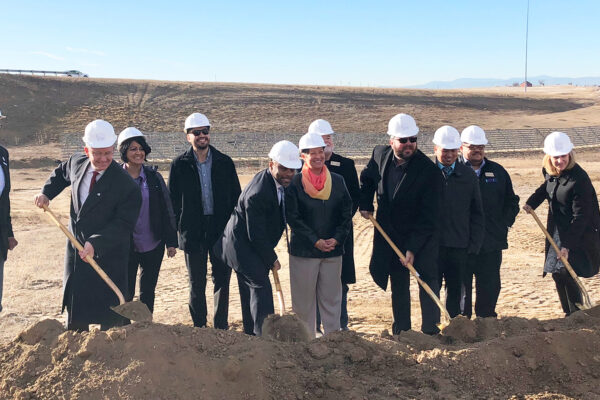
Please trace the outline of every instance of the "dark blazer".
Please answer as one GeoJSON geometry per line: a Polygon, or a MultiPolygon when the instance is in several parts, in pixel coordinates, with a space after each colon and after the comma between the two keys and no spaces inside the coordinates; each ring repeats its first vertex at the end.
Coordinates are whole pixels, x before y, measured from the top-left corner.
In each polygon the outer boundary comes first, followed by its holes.
{"type": "MultiPolygon", "coordinates": [[[[545,181],[528,199],[526,203],[534,209],[538,207],[544,200],[548,200],[549,208],[547,223],[547,229],[552,236],[554,229],[558,229],[561,246],[569,249],[568,261],[579,276],[590,277],[598,273],[600,264],[600,214],[596,192],[587,173],[576,163],[573,168],[562,173],[557,177],[549,175],[544,168],[542,171],[545,181]]],[[[550,245],[546,239],[546,256],[550,245]]]]}
{"type": "Polygon", "coordinates": [[[203,211],[201,186],[192,147],[172,161],[168,184],[179,237],[179,247],[186,252],[193,252],[213,245],[224,229],[235,206],[241,192],[241,188],[234,164],[231,158],[210,145],[210,150],[212,154],[212,164],[211,175],[214,208],[214,212],[209,225],[203,211]]]}
{"type": "Polygon", "coordinates": [[[151,229],[155,237],[159,238],[164,242],[166,247],[178,247],[177,231],[175,223],[175,218],[169,192],[162,176],[157,170],[156,166],[143,165],[146,176],[149,192],[149,197],[150,223],[151,229]]]}
{"type": "Polygon", "coordinates": [[[254,176],[241,193],[237,204],[226,226],[223,234],[214,245],[215,252],[225,263],[236,271],[249,277],[251,281],[259,281],[269,274],[271,268],[278,257],[274,250],[280,239],[284,228],[283,215],[278,199],[275,182],[267,168],[254,176]]]}
{"type": "MultiPolygon", "coordinates": [[[[394,153],[390,145],[376,146],[367,165],[360,175],[361,187],[360,210],[374,211],[373,196],[376,192],[378,205],[376,219],[385,231],[404,254],[408,249],[415,254],[415,267],[420,273],[437,274],[437,259],[439,240],[438,225],[443,176],[438,167],[424,154],[419,149],[410,159],[401,180],[396,187],[391,202],[386,191],[385,178],[394,153]]],[[[370,266],[370,272],[376,284],[385,290],[388,282],[390,262],[393,257],[398,257],[376,229],[373,240],[373,250],[370,266]]]]}
{"type": "Polygon", "coordinates": [[[479,185],[476,173],[469,167],[456,161],[452,174],[443,180],[442,200],[443,210],[440,215],[441,222],[440,231],[440,246],[467,249],[469,254],[477,254],[481,246],[484,233],[484,217],[479,185]]]}
{"type": "MultiPolygon", "coordinates": [[[[519,197],[514,192],[511,179],[507,171],[499,164],[486,158],[478,179],[481,195],[485,219],[485,233],[480,251],[480,253],[505,249],[508,248],[507,236],[508,232],[508,228],[512,226],[519,211],[519,197]]],[[[464,164],[464,160],[461,156],[460,161],[464,164]]]]}
{"type": "Polygon", "coordinates": [[[0,195],[0,256],[5,261],[7,257],[8,245],[8,237],[14,237],[11,220],[10,211],[10,203],[9,194],[11,186],[9,167],[9,156],[8,152],[4,147],[0,146],[0,167],[4,175],[5,183],[4,189],[0,195]]]}
{"type": "MultiPolygon", "coordinates": [[[[67,187],[71,185],[70,230],[82,245],[88,240],[94,247],[96,261],[123,293],[127,296],[127,269],[131,235],[138,217],[141,201],[141,194],[138,186],[121,166],[113,161],[96,184],[83,205],[79,200],[79,189],[81,181],[90,163],[86,154],[77,153],[59,165],[53,172],[42,188],[42,193],[52,200],[67,187]]],[[[75,248],[68,241],[65,259],[63,309],[69,303],[72,321],[83,323],[109,323],[114,320],[115,315],[108,307],[119,304],[117,296],[97,274],[89,264],[81,260],[75,248]]]]}
{"type": "Polygon", "coordinates": [[[289,252],[292,256],[311,258],[327,258],[341,256],[344,250],[343,245],[351,228],[351,214],[352,202],[342,177],[335,173],[331,173],[332,183],[331,193],[328,200],[322,200],[311,198],[304,190],[302,183],[302,174],[298,173],[294,176],[290,185],[286,191],[286,209],[287,221],[291,228],[289,252]],[[332,252],[322,252],[313,245],[320,239],[336,238],[338,244],[332,252]]]}
{"type": "MultiPolygon", "coordinates": [[[[330,159],[325,162],[330,171],[341,175],[344,179],[347,189],[352,200],[352,218],[357,211],[360,197],[360,187],[354,161],[348,158],[332,153],[330,159]]],[[[351,228],[344,244],[344,252],[342,262],[342,269],[341,278],[343,284],[356,283],[354,255],[354,245],[353,229],[351,228]]]]}

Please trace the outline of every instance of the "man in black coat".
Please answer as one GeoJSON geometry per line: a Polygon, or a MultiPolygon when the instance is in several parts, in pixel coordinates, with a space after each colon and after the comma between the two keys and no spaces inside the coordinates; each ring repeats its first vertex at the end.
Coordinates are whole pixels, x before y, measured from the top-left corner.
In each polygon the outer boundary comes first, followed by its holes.
{"type": "Polygon", "coordinates": [[[461,146],[460,135],[456,129],[448,125],[440,127],[435,133],[433,140],[437,166],[443,172],[444,182],[442,193],[442,207],[440,215],[440,248],[438,257],[439,277],[440,288],[444,278],[446,283],[446,307],[449,314],[452,318],[459,314],[462,290],[468,256],[478,253],[483,239],[484,229],[484,218],[477,176],[471,168],[457,162],[458,150],[461,146]]]}
{"type": "Polygon", "coordinates": [[[207,310],[205,294],[207,269],[207,257],[210,255],[214,288],[214,327],[220,329],[228,329],[228,314],[229,286],[231,271],[214,253],[213,246],[222,233],[237,202],[241,189],[235,166],[231,158],[210,145],[210,123],[204,114],[194,113],[186,118],[184,131],[191,146],[188,150],[173,160],[171,166],[168,185],[174,210],[179,239],[179,247],[184,251],[186,264],[189,273],[190,289],[189,307],[194,326],[205,327],[207,320],[207,310]]]}
{"type": "Polygon", "coordinates": [[[485,218],[485,231],[481,248],[479,254],[472,254],[468,256],[464,283],[465,295],[463,314],[470,318],[472,314],[472,280],[475,275],[475,284],[476,292],[475,313],[477,317],[497,317],[495,309],[501,288],[500,269],[502,261],[502,250],[508,248],[507,236],[508,230],[513,224],[519,211],[519,197],[514,192],[511,179],[508,173],[500,164],[485,158],[485,146],[488,142],[484,132],[480,127],[473,125],[464,129],[461,134],[461,149],[462,157],[458,157],[460,162],[472,168],[478,177],[480,191],[485,218]]]}
{"type": "MultiPolygon", "coordinates": [[[[350,159],[333,152],[334,148],[333,138],[334,132],[328,121],[321,119],[317,119],[310,124],[308,132],[320,134],[326,144],[325,151],[325,164],[330,171],[338,174],[343,177],[348,191],[352,200],[352,218],[357,211],[360,195],[360,188],[355,166],[354,161],[350,159]]],[[[349,289],[348,285],[356,282],[355,268],[353,247],[353,229],[351,229],[344,243],[344,253],[342,257],[342,271],[341,275],[342,285],[342,297],[340,321],[340,326],[342,330],[348,330],[347,296],[349,289]]],[[[320,319],[319,310],[317,306],[317,331],[320,332],[320,319]]]]}
{"type": "MultiPolygon", "coordinates": [[[[417,149],[417,138],[418,128],[413,118],[405,114],[398,114],[389,121],[388,133],[391,137],[389,146],[376,146],[371,158],[360,176],[361,185],[360,210],[362,217],[367,218],[373,214],[373,194],[377,194],[378,209],[376,219],[382,227],[418,272],[421,278],[435,293],[439,294],[437,263],[438,245],[438,224],[442,186],[442,176],[439,170],[427,156],[417,149]]],[[[392,328],[394,335],[411,328],[410,308],[409,271],[402,265],[399,258],[381,235],[375,229],[373,241],[373,252],[370,264],[370,272],[376,284],[386,291],[389,276],[391,283],[394,322],[392,328]]],[[[422,332],[429,334],[439,333],[438,325],[440,317],[439,307],[421,287],[419,293],[422,315],[422,332]]]]}
{"type": "Polygon", "coordinates": [[[279,270],[281,266],[274,248],[278,243],[285,228],[285,202],[284,190],[290,183],[296,169],[301,167],[298,148],[290,141],[280,141],[274,145],[269,154],[270,159],[268,168],[256,174],[243,190],[223,234],[215,244],[215,253],[237,273],[244,323],[244,333],[261,336],[263,320],[270,314],[274,313],[273,295],[269,277],[270,269],[279,270]],[[250,310],[250,317],[246,314],[250,310]]]}
{"type": "Polygon", "coordinates": [[[111,279],[123,293],[127,294],[127,269],[130,240],[141,207],[141,194],[138,186],[124,169],[113,160],[114,144],[117,138],[111,125],[104,120],[96,120],[87,125],[84,138],[85,146],[85,154],[77,153],[57,167],[43,186],[41,193],[35,196],[34,203],[41,208],[46,205],[67,187],[71,185],[70,230],[83,246],[83,250],[77,253],[71,242],[67,244],[65,262],[63,308],[68,310],[67,329],[78,330],[88,330],[90,324],[100,324],[102,330],[121,325],[126,321],[109,308],[119,304],[118,298],[92,267],[85,260],[87,255],[92,256],[111,279]]]}
{"type": "Polygon", "coordinates": [[[9,158],[8,152],[4,147],[0,146],[0,311],[2,311],[3,279],[4,273],[4,264],[7,258],[7,254],[8,250],[12,250],[16,247],[18,243],[13,234],[10,212],[10,201],[9,197],[10,187],[9,158]]]}

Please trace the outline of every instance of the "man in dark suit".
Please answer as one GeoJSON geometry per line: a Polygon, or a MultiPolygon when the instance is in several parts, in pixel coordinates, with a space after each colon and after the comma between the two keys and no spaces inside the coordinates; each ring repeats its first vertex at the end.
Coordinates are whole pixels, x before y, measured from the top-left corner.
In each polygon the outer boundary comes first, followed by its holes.
{"type": "MultiPolygon", "coordinates": [[[[360,188],[355,166],[354,161],[350,159],[333,152],[334,148],[333,138],[334,132],[329,122],[322,119],[317,119],[310,124],[308,132],[320,134],[326,144],[325,151],[325,164],[330,171],[341,175],[344,179],[346,187],[352,200],[352,217],[357,212],[360,195],[360,188]]],[[[344,253],[342,257],[342,271],[341,275],[342,285],[342,298],[340,320],[340,326],[342,330],[348,330],[347,296],[349,289],[348,285],[356,282],[355,268],[353,246],[353,229],[351,229],[344,243],[344,253]]],[[[320,333],[320,319],[319,310],[317,306],[317,332],[320,333]]]]}
{"type": "Polygon", "coordinates": [[[194,326],[205,327],[207,320],[207,310],[205,294],[207,269],[207,259],[209,255],[212,267],[212,277],[214,285],[214,327],[220,329],[228,329],[228,307],[231,270],[214,253],[213,246],[222,233],[237,202],[241,189],[235,166],[231,158],[210,145],[210,123],[207,117],[199,113],[193,113],[186,119],[184,129],[187,140],[192,147],[172,161],[168,184],[178,230],[179,246],[184,252],[190,283],[189,307],[194,326]]]}
{"type": "Polygon", "coordinates": [[[120,303],[116,295],[85,260],[88,255],[92,256],[123,293],[127,294],[127,270],[130,239],[141,207],[141,194],[139,188],[126,171],[113,160],[114,144],[117,138],[111,124],[102,120],[95,120],[86,126],[84,139],[85,145],[84,150],[85,154],[77,153],[57,167],[34,200],[36,205],[42,208],[67,187],[71,185],[70,230],[83,246],[83,250],[77,253],[72,244],[68,243],[66,253],[63,286],[63,309],[68,308],[67,329],[84,331],[89,329],[89,324],[100,324],[103,330],[124,324],[125,320],[109,308],[120,303]]]}
{"type": "MultiPolygon", "coordinates": [[[[405,114],[398,114],[389,121],[388,133],[391,137],[389,146],[376,146],[370,160],[360,176],[361,186],[361,195],[359,208],[362,216],[368,219],[373,213],[373,194],[377,194],[378,209],[376,219],[420,275],[421,279],[439,296],[439,291],[437,271],[438,235],[438,221],[440,209],[440,197],[442,189],[442,175],[440,171],[427,156],[417,149],[417,134],[419,130],[413,118],[405,114]]],[[[411,329],[410,306],[409,273],[392,249],[376,229],[373,241],[373,250],[370,266],[370,272],[376,284],[386,291],[389,276],[391,282],[393,318],[393,335],[411,329]]],[[[419,293],[422,315],[422,332],[429,334],[439,333],[438,327],[440,312],[435,303],[421,287],[419,293]]]]}
{"type": "Polygon", "coordinates": [[[12,228],[10,212],[10,201],[9,197],[10,187],[9,160],[8,152],[4,147],[0,146],[0,311],[2,311],[3,279],[4,271],[4,264],[7,258],[7,254],[8,250],[12,250],[16,247],[18,243],[14,236],[12,228]]]}
{"type": "Polygon", "coordinates": [[[240,195],[237,206],[231,216],[223,234],[215,245],[215,253],[220,255],[221,259],[237,273],[242,309],[244,316],[244,333],[261,336],[263,320],[274,311],[272,288],[269,279],[269,270],[280,270],[280,263],[274,249],[278,243],[285,228],[285,202],[284,190],[290,183],[296,169],[301,167],[298,148],[290,141],[280,141],[274,145],[269,154],[270,159],[268,168],[258,173],[248,184],[240,195]],[[252,315],[248,319],[247,310],[252,315]]]}

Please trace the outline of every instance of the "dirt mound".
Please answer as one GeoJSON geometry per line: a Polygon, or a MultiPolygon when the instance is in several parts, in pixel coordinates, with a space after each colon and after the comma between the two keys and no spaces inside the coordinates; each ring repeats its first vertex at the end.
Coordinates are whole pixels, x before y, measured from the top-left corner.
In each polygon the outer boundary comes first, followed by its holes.
{"type": "Polygon", "coordinates": [[[262,331],[264,338],[285,342],[307,342],[311,340],[311,335],[306,324],[295,315],[291,314],[280,316],[276,314],[271,314],[264,320],[262,331]]]}
{"type": "Polygon", "coordinates": [[[12,342],[0,347],[0,399],[62,399],[152,398],[159,399],[278,399],[338,398],[361,399],[414,398],[432,399],[453,398],[600,398],[600,326],[599,309],[586,313],[580,312],[567,319],[540,321],[510,318],[497,320],[490,319],[470,321],[458,319],[453,328],[460,338],[441,335],[433,338],[413,331],[383,338],[349,332],[340,332],[306,343],[286,343],[247,336],[242,333],[184,326],[140,323],[103,332],[95,330],[88,333],[65,332],[56,320],[43,320],[23,332],[12,342]],[[473,343],[462,343],[465,337],[473,343]]]}

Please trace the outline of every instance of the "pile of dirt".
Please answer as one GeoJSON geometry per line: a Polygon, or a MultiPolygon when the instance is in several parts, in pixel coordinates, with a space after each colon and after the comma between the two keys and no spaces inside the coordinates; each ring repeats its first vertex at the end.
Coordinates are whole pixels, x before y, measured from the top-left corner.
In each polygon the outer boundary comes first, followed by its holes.
{"type": "Polygon", "coordinates": [[[10,343],[0,347],[0,399],[63,399],[139,399],[143,398],[164,399],[310,399],[314,398],[381,399],[512,398],[517,399],[600,398],[600,308],[578,313],[564,319],[541,321],[520,318],[456,320],[447,334],[433,337],[410,331],[394,336],[361,335],[353,332],[341,332],[308,342],[288,343],[247,336],[238,332],[174,325],[138,323],[104,332],[96,330],[84,333],[66,332],[56,320],[44,320],[28,328],[10,343]]]}

